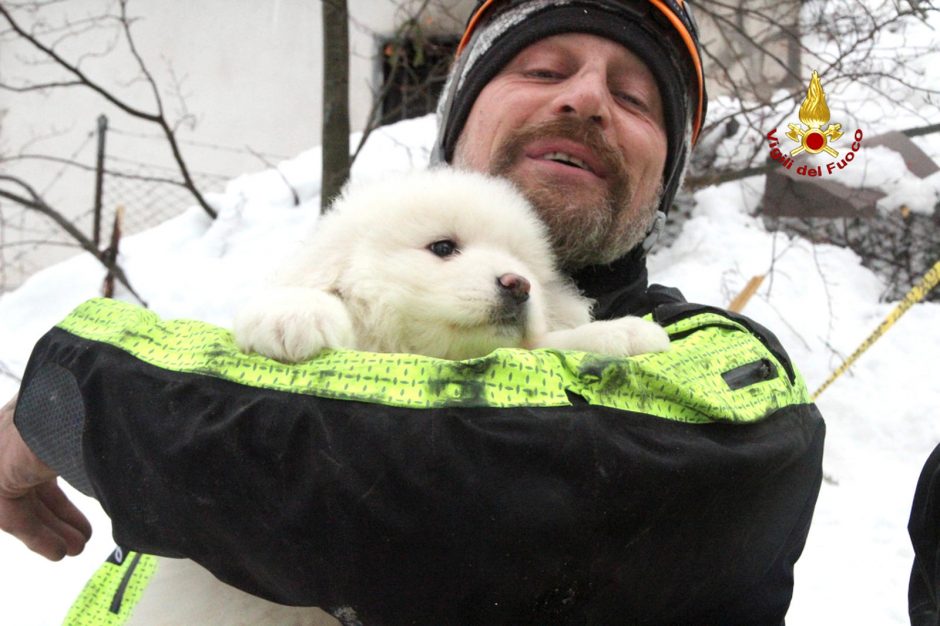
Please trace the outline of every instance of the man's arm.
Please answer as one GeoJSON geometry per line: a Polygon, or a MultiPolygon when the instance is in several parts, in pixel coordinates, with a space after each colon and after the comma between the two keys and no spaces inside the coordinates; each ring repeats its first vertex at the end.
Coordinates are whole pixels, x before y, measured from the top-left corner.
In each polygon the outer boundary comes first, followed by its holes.
{"type": "Polygon", "coordinates": [[[908,528],[915,555],[909,585],[909,613],[912,624],[916,626],[937,624],[940,617],[940,445],[938,445],[925,463],[918,481],[913,502],[908,528]]]}
{"type": "Polygon", "coordinates": [[[402,623],[448,623],[456,614],[478,623],[534,622],[780,624],[790,602],[794,562],[803,548],[820,482],[824,424],[788,360],[733,320],[691,310],[669,317],[676,337],[669,353],[629,362],[550,352],[509,352],[466,363],[405,356],[336,352],[292,368],[239,353],[225,331],[194,321],[161,321],[154,314],[112,301],[87,303],[39,341],[27,366],[15,421],[32,450],[77,488],[96,497],[112,520],[114,538],[122,548],[195,560],[227,583],[282,604],[354,607],[364,622],[396,615],[402,623]]]}
{"type": "Polygon", "coordinates": [[[17,537],[29,548],[51,560],[58,560],[81,553],[92,532],[90,522],[68,499],[57,484],[55,472],[39,459],[24,442],[13,421],[16,395],[0,411],[0,529],[17,537]]]}

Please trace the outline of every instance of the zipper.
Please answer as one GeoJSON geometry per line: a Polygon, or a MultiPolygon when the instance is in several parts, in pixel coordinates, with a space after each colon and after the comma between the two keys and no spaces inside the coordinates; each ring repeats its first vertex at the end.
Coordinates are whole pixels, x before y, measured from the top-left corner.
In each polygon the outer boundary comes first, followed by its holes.
{"type": "MultiPolygon", "coordinates": [[[[792,363],[776,336],[767,329],[747,317],[712,306],[684,303],[671,305],[667,304],[657,306],[653,311],[653,319],[663,327],[702,313],[712,313],[722,316],[729,320],[728,326],[734,327],[737,323],[755,336],[778,361],[784,369],[790,382],[794,383],[796,379],[796,373],[792,363]]],[[[680,333],[670,334],[670,339],[678,339],[708,326],[726,326],[716,322],[712,322],[680,333]]]]}
{"type": "Polygon", "coordinates": [[[732,391],[741,389],[751,385],[769,380],[775,377],[777,373],[774,365],[769,359],[761,359],[756,361],[737,367],[722,373],[722,377],[728,386],[732,391]]]}
{"type": "MultiPolygon", "coordinates": [[[[740,326],[734,324],[729,321],[728,323],[715,322],[711,322],[690,328],[683,331],[668,334],[670,341],[676,341],[689,336],[701,330],[709,328],[725,328],[733,330],[740,330],[740,326]]],[[[672,320],[674,322],[680,320],[672,320]]]]}
{"type": "Polygon", "coordinates": [[[120,613],[122,603],[129,583],[137,566],[141,560],[142,554],[138,552],[134,554],[131,562],[128,566],[124,573],[113,598],[109,610],[111,613],[118,614],[120,613]]]}

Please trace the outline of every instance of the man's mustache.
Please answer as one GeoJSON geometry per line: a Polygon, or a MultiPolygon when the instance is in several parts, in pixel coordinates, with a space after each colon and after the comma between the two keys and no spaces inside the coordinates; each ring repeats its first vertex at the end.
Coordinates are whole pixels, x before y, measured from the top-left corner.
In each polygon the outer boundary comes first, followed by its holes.
{"type": "Polygon", "coordinates": [[[491,167],[491,174],[498,175],[504,174],[522,157],[526,146],[536,140],[553,137],[557,137],[572,140],[585,146],[601,164],[602,171],[606,172],[612,190],[628,185],[626,163],[622,152],[610,144],[602,131],[595,122],[572,116],[558,118],[517,129],[507,137],[497,151],[497,156],[491,167]]]}

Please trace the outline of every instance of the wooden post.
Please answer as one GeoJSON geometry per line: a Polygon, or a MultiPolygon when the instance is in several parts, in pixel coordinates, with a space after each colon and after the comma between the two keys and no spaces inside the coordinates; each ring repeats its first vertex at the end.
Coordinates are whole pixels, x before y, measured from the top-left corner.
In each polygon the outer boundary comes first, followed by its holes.
{"type": "Polygon", "coordinates": [[[93,241],[96,247],[100,247],[100,238],[104,172],[105,160],[105,144],[108,125],[108,120],[106,116],[102,114],[97,119],[97,134],[98,138],[97,147],[96,172],[93,223],[93,241]]]}
{"type": "MultiPolygon", "coordinates": [[[[105,258],[109,261],[112,266],[116,265],[118,256],[120,242],[123,232],[123,223],[125,210],[123,205],[118,205],[116,209],[112,230],[109,248],[104,252],[105,258]]],[[[102,291],[103,296],[107,298],[113,298],[115,285],[115,276],[114,271],[109,269],[107,273],[103,284],[102,291]]]]}
{"type": "Polygon", "coordinates": [[[761,274],[752,277],[744,288],[731,302],[727,307],[729,311],[737,313],[741,312],[751,298],[763,282],[765,275],[761,274]]]}

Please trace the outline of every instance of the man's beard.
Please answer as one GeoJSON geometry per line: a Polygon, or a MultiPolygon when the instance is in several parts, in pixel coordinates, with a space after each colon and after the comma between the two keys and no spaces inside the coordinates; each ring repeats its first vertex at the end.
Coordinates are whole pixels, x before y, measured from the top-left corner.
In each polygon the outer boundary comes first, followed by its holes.
{"type": "Polygon", "coordinates": [[[609,263],[625,255],[644,239],[652,223],[661,196],[658,192],[649,206],[641,207],[635,215],[626,215],[638,183],[629,179],[623,154],[608,143],[600,129],[592,122],[573,117],[555,119],[547,122],[519,129],[507,137],[497,149],[489,170],[490,174],[507,178],[515,183],[534,207],[548,228],[558,261],[565,270],[572,271],[591,265],[609,263]],[[563,185],[553,178],[524,177],[513,169],[524,157],[524,148],[535,140],[552,137],[570,139],[587,147],[599,161],[605,173],[606,190],[593,193],[589,190],[563,185]]]}

